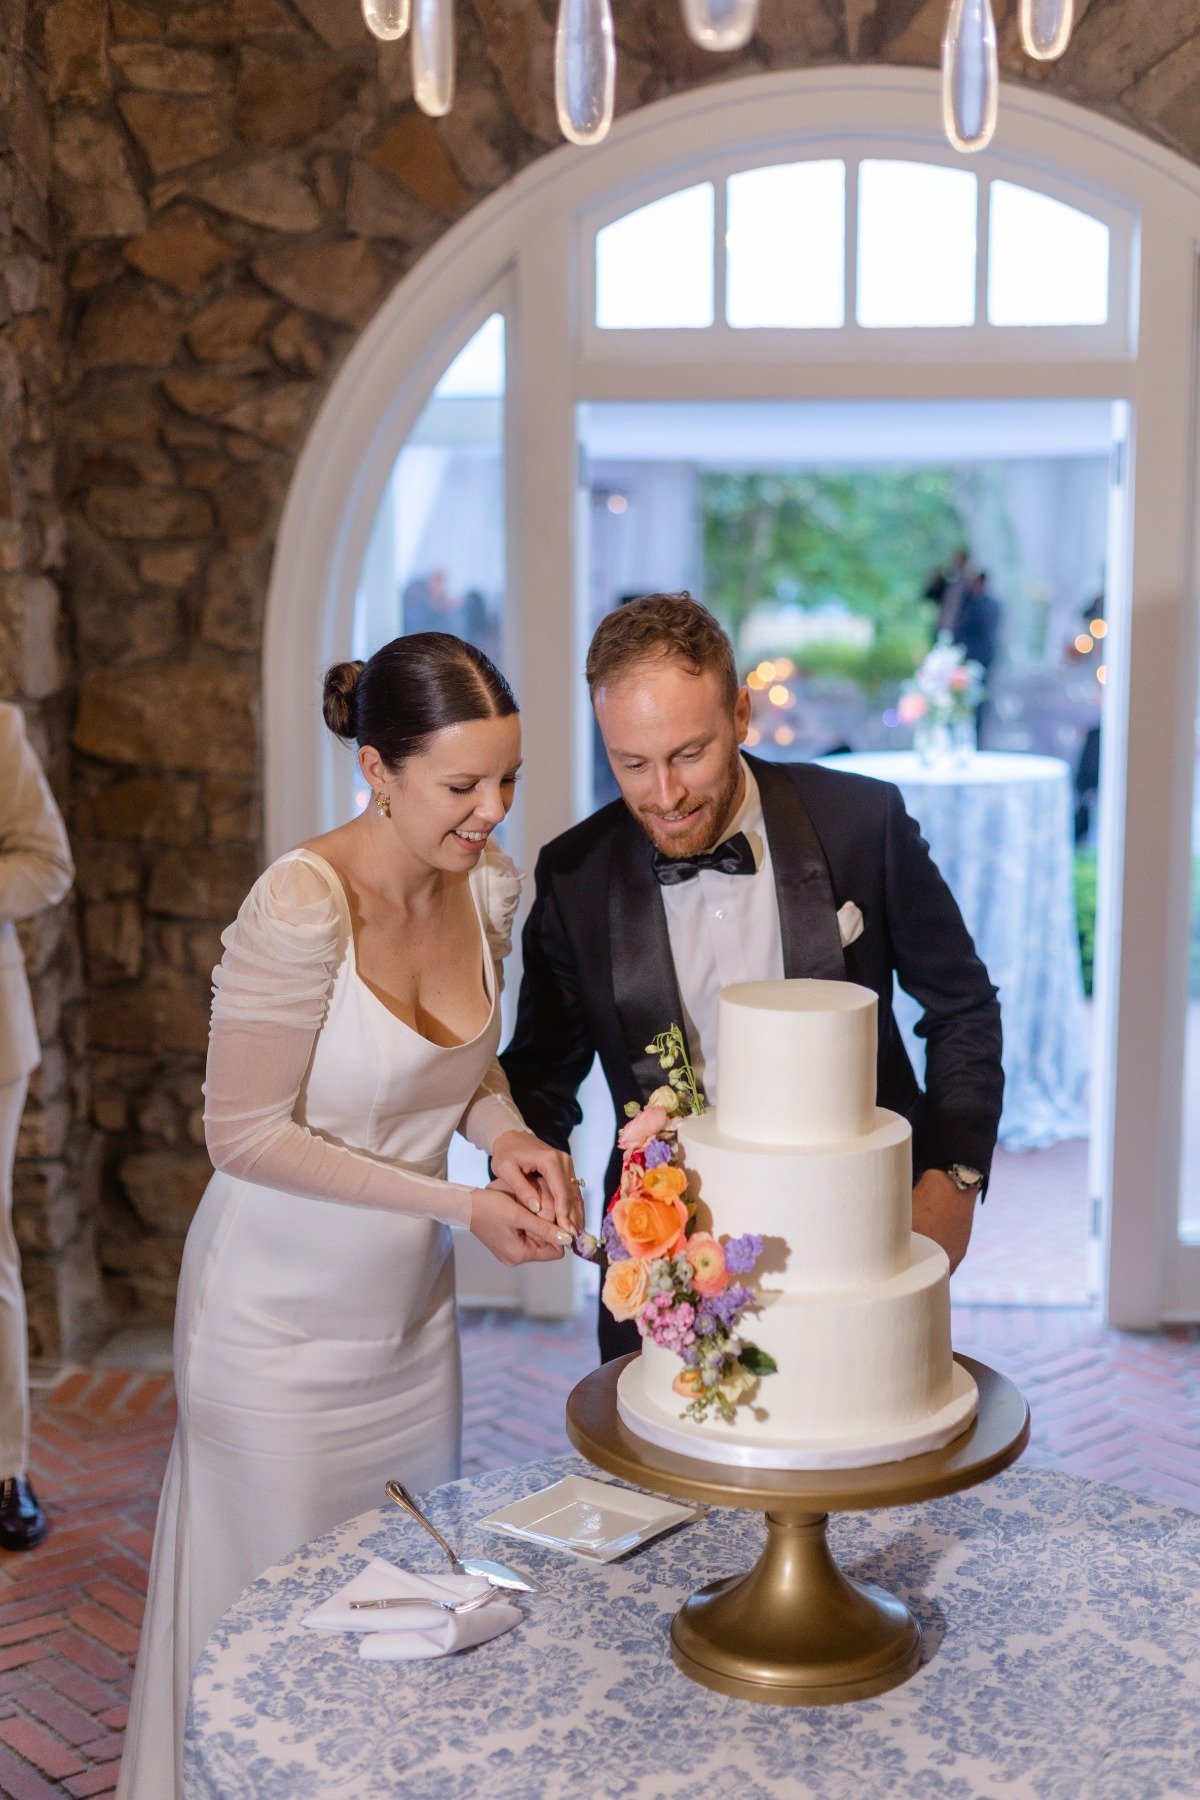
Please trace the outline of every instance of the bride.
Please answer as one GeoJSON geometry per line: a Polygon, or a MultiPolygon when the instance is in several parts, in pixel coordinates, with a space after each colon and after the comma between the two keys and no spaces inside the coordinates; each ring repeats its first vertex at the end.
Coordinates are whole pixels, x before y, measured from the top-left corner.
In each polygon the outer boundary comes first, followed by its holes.
{"type": "Polygon", "coordinates": [[[161,1498],[119,1795],[134,1800],[174,1800],[190,1671],[216,1621],[252,1579],[304,1542],[378,1503],[387,1476],[424,1490],[459,1474],[462,1387],[449,1225],[464,1225],[505,1264],[559,1258],[583,1218],[571,1162],[527,1131],[496,1061],[501,973],[521,884],[517,870],[490,839],[511,806],[521,753],[516,702],[504,679],[482,652],[448,634],[424,633],[392,641],[365,663],[339,663],[325,676],[324,719],[337,736],[354,739],[373,801],[359,818],[278,859],[257,882],[227,932],[215,986],[206,1086],[206,1139],[215,1170],[187,1235],[177,1305],[174,1360],[179,1419],[161,1498]],[[475,1190],[446,1180],[446,1150],[456,1129],[491,1156],[495,1182],[475,1190]]]}

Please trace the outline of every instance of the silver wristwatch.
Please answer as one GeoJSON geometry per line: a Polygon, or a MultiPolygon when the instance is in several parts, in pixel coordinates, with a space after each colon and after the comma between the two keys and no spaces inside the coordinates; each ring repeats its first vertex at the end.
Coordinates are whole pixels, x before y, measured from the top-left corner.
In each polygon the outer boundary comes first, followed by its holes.
{"type": "Polygon", "coordinates": [[[954,1163],[945,1171],[960,1192],[966,1193],[981,1186],[984,1178],[980,1171],[962,1163],[954,1163]]]}

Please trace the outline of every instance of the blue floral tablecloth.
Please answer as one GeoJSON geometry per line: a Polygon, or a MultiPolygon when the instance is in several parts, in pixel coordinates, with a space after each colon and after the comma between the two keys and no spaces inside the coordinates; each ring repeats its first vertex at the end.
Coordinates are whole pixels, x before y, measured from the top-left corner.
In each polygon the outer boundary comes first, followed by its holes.
{"type": "Polygon", "coordinates": [[[1019,1467],[974,1490],[915,1507],[833,1518],[829,1538],[844,1569],[900,1594],[921,1621],[925,1663],[909,1683],[878,1698],[830,1708],[793,1710],[730,1700],[691,1683],[670,1661],[667,1630],[678,1605],[702,1582],[749,1567],[765,1534],[759,1515],[719,1510],[613,1565],[595,1566],[477,1529],[474,1521],[570,1472],[596,1473],[572,1456],[489,1474],[439,1489],[428,1504],[435,1522],[467,1551],[511,1556],[545,1583],[517,1630],[456,1658],[412,1665],[360,1661],[355,1639],[314,1635],[297,1622],[375,1555],[429,1571],[439,1566],[436,1547],[396,1510],[368,1513],[304,1548],[254,1583],[219,1624],[193,1676],[184,1793],[192,1800],[372,1800],[381,1795],[427,1800],[636,1800],[729,1793],[739,1800],[1034,1800],[1161,1800],[1200,1793],[1200,1517],[1060,1473],[1019,1467]]]}
{"type": "MultiPolygon", "coordinates": [[[[1088,1136],[1088,1054],[1074,891],[1074,819],[1071,771],[1065,761],[1040,755],[983,752],[962,767],[928,769],[910,752],[852,754],[829,759],[827,766],[896,783],[959,907],[1000,996],[1004,1038],[1005,1099],[999,1138],[1006,1149],[1021,1151],[1088,1136]]],[[[924,1046],[913,1034],[920,1008],[898,989],[896,1013],[919,1076],[923,1072],[924,1046]]]]}

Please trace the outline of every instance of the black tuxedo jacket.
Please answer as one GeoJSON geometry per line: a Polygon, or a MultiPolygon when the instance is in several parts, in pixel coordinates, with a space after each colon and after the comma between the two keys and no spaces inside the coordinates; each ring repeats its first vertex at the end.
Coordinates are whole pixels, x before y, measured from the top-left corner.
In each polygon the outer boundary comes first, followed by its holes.
{"type": "MultiPolygon", "coordinates": [[[[878,994],[877,1103],[909,1118],[914,1134],[914,1174],[960,1162],[988,1173],[998,1130],[1003,1089],[998,999],[950,892],[893,785],[807,763],[778,765],[747,756],[759,786],[777,891],[786,976],[852,980],[878,994]],[[891,1008],[894,976],[924,1010],[918,1029],[927,1044],[926,1092],[919,1088],[891,1008]],[[848,900],[857,903],[865,924],[859,939],[842,949],[835,912],[848,900]]],[[[661,891],[652,870],[650,841],[621,801],[616,801],[549,843],[537,859],[535,900],[523,934],[524,968],[514,1037],[501,1059],[519,1109],[536,1135],[564,1150],[581,1114],[575,1095],[598,1052],[620,1121],[626,1101],[643,1102],[664,1077],[646,1047],[655,1035],[683,1019],[661,891]]],[[[607,1174],[607,1193],[615,1188],[620,1160],[616,1152],[607,1174]]]]}

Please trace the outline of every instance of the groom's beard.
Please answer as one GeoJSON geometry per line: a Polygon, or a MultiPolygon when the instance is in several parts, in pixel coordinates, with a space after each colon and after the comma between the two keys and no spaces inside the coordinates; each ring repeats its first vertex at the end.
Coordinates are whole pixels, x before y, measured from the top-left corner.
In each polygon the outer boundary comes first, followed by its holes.
{"type": "Polygon", "coordinates": [[[715,847],[721,840],[731,822],[741,777],[740,757],[736,747],[721,787],[709,795],[688,795],[679,806],[671,811],[650,807],[631,809],[656,848],[673,859],[695,856],[715,847]],[[694,822],[685,833],[665,833],[655,827],[659,819],[685,816],[697,808],[694,822]]]}

